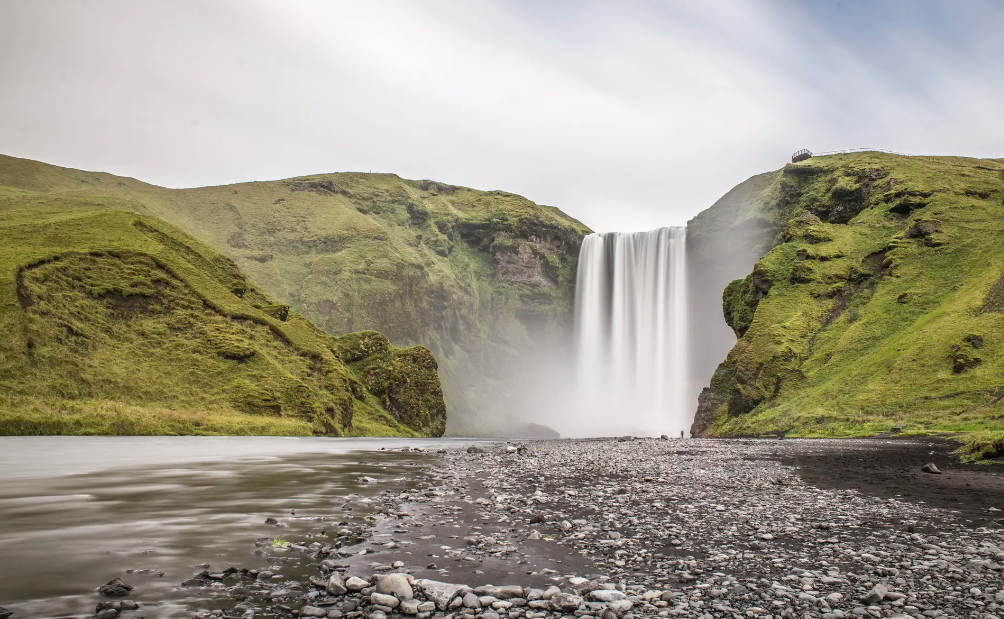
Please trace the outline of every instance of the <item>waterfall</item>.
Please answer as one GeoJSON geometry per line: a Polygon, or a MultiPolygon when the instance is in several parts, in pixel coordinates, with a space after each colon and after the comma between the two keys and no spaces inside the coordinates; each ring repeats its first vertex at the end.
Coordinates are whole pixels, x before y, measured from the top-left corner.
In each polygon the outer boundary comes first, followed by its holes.
{"type": "Polygon", "coordinates": [[[609,435],[623,433],[648,435],[671,434],[688,431],[693,413],[688,394],[685,246],[686,227],[673,227],[638,233],[596,233],[586,236],[581,247],[578,265],[575,314],[576,362],[579,432],[584,435],[609,435]]]}

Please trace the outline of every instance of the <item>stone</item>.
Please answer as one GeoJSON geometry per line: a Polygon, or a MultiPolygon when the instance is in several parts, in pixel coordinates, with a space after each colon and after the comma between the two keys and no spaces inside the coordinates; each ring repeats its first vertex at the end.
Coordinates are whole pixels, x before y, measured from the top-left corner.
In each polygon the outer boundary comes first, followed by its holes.
{"type": "Polygon", "coordinates": [[[307,605],[302,607],[299,612],[299,616],[304,617],[326,617],[329,612],[319,607],[311,606],[307,605]]]}
{"type": "MultiPolygon", "coordinates": [[[[410,615],[414,615],[418,614],[420,605],[419,600],[411,599],[409,600],[402,600],[398,608],[399,612],[410,615]]],[[[433,610],[435,607],[433,603],[433,610]]]]}
{"type": "Polygon", "coordinates": [[[612,609],[606,608],[601,615],[601,619],[618,619],[617,615],[612,609]]]}
{"type": "Polygon", "coordinates": [[[527,540],[537,540],[541,539],[541,536],[538,530],[532,530],[529,535],[528,534],[527,540]]]}
{"type": "Polygon", "coordinates": [[[408,579],[407,575],[398,573],[384,575],[378,578],[375,590],[379,593],[394,595],[400,600],[411,600],[414,596],[412,587],[408,579]]]}
{"type": "Polygon", "coordinates": [[[368,619],[386,619],[387,616],[385,612],[378,610],[374,610],[367,615],[368,619]]]}
{"type": "Polygon", "coordinates": [[[393,595],[381,593],[375,592],[370,595],[370,600],[372,604],[386,606],[392,609],[397,608],[400,603],[399,599],[393,595]]]}
{"type": "Polygon", "coordinates": [[[464,607],[476,609],[481,608],[481,602],[478,596],[474,592],[469,592],[463,596],[463,603],[464,607]]]}
{"type": "Polygon", "coordinates": [[[553,594],[550,599],[551,607],[558,611],[572,611],[577,609],[583,602],[582,597],[577,595],[558,592],[560,593],[553,594]]]}
{"type": "Polygon", "coordinates": [[[874,604],[882,600],[888,592],[888,589],[886,585],[879,583],[874,586],[868,593],[861,597],[861,601],[867,604],[874,604]]]}
{"type": "Polygon", "coordinates": [[[14,615],[13,611],[11,611],[5,608],[1,607],[0,608],[0,619],[8,619],[14,615]]]}
{"type": "Polygon", "coordinates": [[[111,608],[107,608],[102,610],[95,613],[94,617],[98,619],[111,619],[119,616],[119,611],[111,608]]]}
{"type": "Polygon", "coordinates": [[[633,603],[629,600],[623,599],[614,601],[609,604],[608,609],[620,615],[629,612],[633,607],[633,603]]]}
{"type": "Polygon", "coordinates": [[[541,589],[535,588],[527,589],[525,597],[527,601],[539,600],[543,599],[544,591],[541,589]]]}
{"type": "Polygon", "coordinates": [[[115,578],[107,583],[98,587],[98,592],[102,595],[112,597],[126,597],[134,588],[119,579],[115,578]]]}
{"type": "Polygon", "coordinates": [[[499,614],[492,610],[487,610],[481,615],[482,619],[499,619],[499,614]]]}
{"type": "Polygon", "coordinates": [[[507,585],[505,586],[494,586],[479,588],[482,594],[494,597],[501,600],[506,600],[512,598],[518,598],[523,597],[524,591],[523,587],[516,585],[507,585]]]}
{"type": "Polygon", "coordinates": [[[545,590],[542,595],[540,599],[549,600],[556,594],[560,593],[562,591],[557,587],[552,585],[545,590]]]}
{"type": "Polygon", "coordinates": [[[347,589],[344,581],[341,575],[337,573],[333,573],[329,578],[326,585],[326,589],[329,594],[339,596],[347,593],[347,589]]]}
{"type": "Polygon", "coordinates": [[[928,463],[921,468],[921,471],[926,473],[933,474],[940,474],[942,473],[934,463],[928,463]]]}
{"type": "Polygon", "coordinates": [[[468,590],[467,586],[447,583],[425,579],[419,579],[413,583],[415,587],[422,591],[429,600],[435,603],[436,608],[441,611],[445,611],[452,600],[458,595],[468,590]]]}
{"type": "Polygon", "coordinates": [[[347,590],[355,592],[359,592],[371,585],[367,580],[354,576],[352,576],[346,579],[344,584],[347,590]]]}
{"type": "Polygon", "coordinates": [[[619,600],[623,600],[627,598],[626,594],[620,591],[614,590],[601,590],[593,590],[589,595],[593,599],[600,602],[611,602],[619,600]]]}

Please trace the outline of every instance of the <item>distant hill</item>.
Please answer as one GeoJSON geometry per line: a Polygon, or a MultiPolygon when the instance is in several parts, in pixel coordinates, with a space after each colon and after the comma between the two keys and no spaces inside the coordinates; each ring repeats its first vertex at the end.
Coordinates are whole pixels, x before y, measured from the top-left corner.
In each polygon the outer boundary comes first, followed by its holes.
{"type": "MultiPolygon", "coordinates": [[[[445,430],[445,410],[433,355],[425,348],[394,349],[380,333],[366,332],[332,338],[286,305],[277,303],[250,283],[231,260],[165,222],[139,212],[151,212],[129,197],[82,189],[99,178],[2,157],[0,169],[0,434],[293,434],[437,436],[445,430]]],[[[119,180],[103,174],[104,183],[119,186],[119,180]]]]}
{"type": "Polygon", "coordinates": [[[167,221],[228,256],[261,290],[335,336],[364,329],[378,330],[399,346],[423,345],[435,352],[449,413],[451,433],[496,433],[534,419],[511,419],[513,412],[523,410],[525,379],[547,366],[549,351],[568,345],[578,249],[587,228],[555,208],[538,205],[522,197],[499,191],[481,191],[430,181],[412,181],[389,174],[342,173],[174,191],[115,175],[74,170],[0,155],[0,186],[55,195],[90,203],[106,203],[167,221]]]}
{"type": "Polygon", "coordinates": [[[697,435],[760,435],[774,433],[838,436],[898,432],[969,432],[1004,428],[1004,160],[902,156],[870,152],[814,158],[752,179],[690,222],[690,234],[708,262],[730,259],[713,255],[730,238],[745,238],[750,246],[760,245],[764,252],[748,275],[727,285],[723,300],[724,317],[739,339],[701,396],[693,431],[697,435]]]}

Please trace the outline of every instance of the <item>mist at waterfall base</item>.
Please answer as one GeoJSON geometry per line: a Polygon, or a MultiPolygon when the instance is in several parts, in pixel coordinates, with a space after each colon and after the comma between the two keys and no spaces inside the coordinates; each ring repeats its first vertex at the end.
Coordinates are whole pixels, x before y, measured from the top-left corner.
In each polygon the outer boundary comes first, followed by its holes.
{"type": "Polygon", "coordinates": [[[697,404],[697,395],[709,377],[695,374],[689,360],[693,343],[688,337],[693,322],[704,320],[699,316],[689,316],[686,227],[674,227],[634,233],[596,233],[585,236],[579,254],[572,340],[564,346],[536,350],[534,362],[524,366],[517,423],[536,423],[555,429],[564,437],[632,436],[688,435],[697,404]]]}

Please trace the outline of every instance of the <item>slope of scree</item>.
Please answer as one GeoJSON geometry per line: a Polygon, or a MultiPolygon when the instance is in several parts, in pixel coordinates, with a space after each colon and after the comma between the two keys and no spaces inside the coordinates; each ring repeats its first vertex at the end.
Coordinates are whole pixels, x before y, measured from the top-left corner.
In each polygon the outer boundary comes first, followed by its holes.
{"type": "Polygon", "coordinates": [[[568,345],[578,249],[587,228],[557,209],[535,204],[520,196],[498,191],[485,192],[429,181],[406,180],[391,174],[342,173],[196,189],[171,190],[108,174],[85,172],[0,156],[0,184],[28,190],[56,192],[98,202],[109,199],[127,203],[132,211],[162,218],[229,256],[257,286],[334,336],[369,328],[385,334],[395,345],[424,345],[434,351],[450,412],[451,433],[492,433],[506,430],[506,422],[518,405],[523,378],[538,373],[549,352],[568,345]]]}
{"type": "Polygon", "coordinates": [[[693,428],[694,435],[863,435],[884,432],[994,432],[1004,427],[1004,161],[943,157],[905,157],[871,152],[815,158],[761,177],[754,191],[696,219],[694,232],[709,239],[733,233],[742,224],[774,238],[748,275],[727,285],[722,300],[725,319],[739,339],[702,393],[693,428]]]}
{"type": "Polygon", "coordinates": [[[0,346],[0,434],[286,434],[439,436],[445,430],[445,409],[432,354],[425,348],[396,349],[376,332],[334,338],[251,286],[232,261],[164,222],[123,210],[136,206],[109,198],[29,191],[8,186],[0,189],[0,346]],[[363,339],[380,343],[368,348],[357,345],[363,339]]]}

